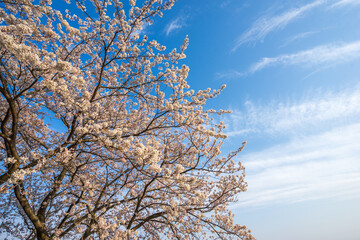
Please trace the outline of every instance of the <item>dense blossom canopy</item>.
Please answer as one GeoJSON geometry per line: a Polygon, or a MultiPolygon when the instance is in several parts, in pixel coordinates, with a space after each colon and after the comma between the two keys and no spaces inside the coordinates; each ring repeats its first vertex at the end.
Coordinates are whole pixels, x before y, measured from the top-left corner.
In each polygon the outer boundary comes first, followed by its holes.
{"type": "Polygon", "coordinates": [[[53,8],[50,0],[1,0],[0,5],[0,160],[0,214],[1,234],[15,239],[253,239],[246,227],[233,223],[233,215],[226,207],[235,200],[238,193],[247,189],[244,180],[244,170],[240,163],[235,163],[233,157],[244,147],[227,155],[221,154],[224,124],[214,122],[212,115],[227,113],[222,110],[207,110],[203,108],[207,100],[219,94],[221,90],[203,90],[196,92],[190,90],[186,80],[189,70],[184,64],[179,68],[178,61],[186,57],[184,52],[188,43],[187,38],[179,50],[166,51],[165,47],[143,34],[143,27],[152,23],[153,17],[172,7],[174,0],[154,0],[121,2],[117,0],[66,1],[69,10],[53,8]]]}

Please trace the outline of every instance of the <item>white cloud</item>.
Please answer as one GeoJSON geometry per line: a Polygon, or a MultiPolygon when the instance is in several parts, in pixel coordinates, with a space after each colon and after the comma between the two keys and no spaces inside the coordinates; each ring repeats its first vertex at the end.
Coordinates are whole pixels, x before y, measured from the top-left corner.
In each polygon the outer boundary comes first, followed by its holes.
{"type": "Polygon", "coordinates": [[[165,32],[167,36],[172,32],[178,29],[180,29],[185,26],[185,18],[183,17],[177,17],[177,18],[170,22],[165,28],[165,32]]]}
{"type": "Polygon", "coordinates": [[[360,86],[356,86],[352,89],[349,89],[337,92],[329,92],[317,93],[315,97],[307,98],[300,101],[293,101],[272,103],[264,106],[255,104],[250,101],[245,103],[245,110],[241,111],[235,111],[224,120],[229,127],[226,133],[231,137],[235,136],[253,134],[257,133],[277,135],[289,135],[298,133],[300,131],[305,133],[317,129],[321,129],[327,126],[339,126],[345,123],[352,123],[360,118],[360,86]]]}
{"type": "Polygon", "coordinates": [[[220,72],[216,73],[216,79],[232,79],[241,77],[246,75],[247,74],[243,73],[233,70],[225,72],[220,72]]]}
{"type": "Polygon", "coordinates": [[[249,185],[247,193],[239,195],[240,201],[231,207],[259,206],[263,206],[271,204],[290,203],[318,199],[330,198],[334,199],[351,198],[360,198],[360,124],[356,123],[330,130],[321,133],[291,140],[290,142],[268,148],[256,153],[252,153],[238,157],[246,167],[247,175],[246,179],[249,185]]]}
{"type": "Polygon", "coordinates": [[[284,43],[280,46],[283,47],[289,45],[289,44],[299,40],[302,39],[306,38],[314,34],[319,33],[316,31],[307,31],[309,32],[305,32],[297,34],[296,35],[286,39],[284,43]]]}
{"type": "Polygon", "coordinates": [[[305,13],[322,4],[328,1],[325,0],[318,0],[311,3],[305,5],[301,7],[292,9],[285,12],[279,15],[270,17],[263,17],[255,21],[252,25],[249,30],[248,30],[239,37],[234,46],[232,50],[234,51],[240,46],[245,43],[261,41],[270,33],[277,30],[281,29],[288,25],[291,22],[305,13]]]}
{"type": "Polygon", "coordinates": [[[338,1],[332,5],[331,6],[332,8],[337,7],[342,7],[348,5],[360,5],[360,0],[342,0],[338,1]]]}
{"type": "Polygon", "coordinates": [[[238,155],[238,160],[242,162],[246,169],[246,180],[249,186],[247,192],[239,195],[239,201],[231,207],[258,207],[276,204],[282,204],[319,199],[351,199],[360,198],[360,85],[352,88],[336,92],[329,92],[317,93],[316,97],[308,98],[298,101],[273,103],[263,106],[248,102],[245,111],[235,111],[229,119],[225,119],[225,123],[230,123],[230,131],[226,133],[233,137],[241,135],[241,139],[245,136],[252,137],[247,144],[256,144],[257,137],[271,139],[274,143],[269,147],[238,155]]]}
{"type": "Polygon", "coordinates": [[[339,45],[323,45],[307,50],[303,51],[293,54],[282,55],[275,57],[270,58],[266,57],[251,66],[248,72],[253,73],[262,69],[266,67],[278,65],[299,65],[297,64],[312,66],[321,64],[338,63],[349,61],[360,57],[360,41],[353,42],[339,45]]]}

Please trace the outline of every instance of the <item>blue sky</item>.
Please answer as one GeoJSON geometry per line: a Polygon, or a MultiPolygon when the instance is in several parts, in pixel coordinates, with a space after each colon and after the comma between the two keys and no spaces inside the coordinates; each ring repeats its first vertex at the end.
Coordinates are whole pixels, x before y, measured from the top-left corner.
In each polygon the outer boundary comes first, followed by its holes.
{"type": "Polygon", "coordinates": [[[360,148],[360,0],[354,0],[277,0],[271,1],[249,0],[179,0],[172,9],[168,11],[151,26],[146,27],[144,32],[171,49],[180,45],[187,34],[191,38],[184,62],[190,67],[189,82],[193,89],[218,88],[224,83],[228,85],[222,95],[208,103],[211,108],[231,109],[233,113],[223,118],[227,125],[226,131],[229,136],[223,150],[236,149],[244,139],[248,141],[247,148],[237,157],[246,167],[248,191],[239,195],[239,202],[231,206],[236,215],[236,221],[251,228],[256,238],[261,240],[316,239],[335,240],[339,239],[356,240],[360,238],[360,148]]]}

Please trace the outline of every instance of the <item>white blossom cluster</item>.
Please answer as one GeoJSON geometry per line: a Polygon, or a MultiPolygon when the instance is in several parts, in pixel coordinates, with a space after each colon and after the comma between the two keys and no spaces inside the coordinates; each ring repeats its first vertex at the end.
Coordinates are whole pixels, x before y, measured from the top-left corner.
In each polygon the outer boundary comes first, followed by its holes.
{"type": "Polygon", "coordinates": [[[186,57],[185,51],[189,42],[187,37],[179,49],[167,51],[165,46],[143,34],[144,25],[151,25],[155,16],[162,16],[163,11],[172,7],[175,0],[132,0],[125,2],[117,0],[67,1],[68,9],[54,9],[50,0],[9,0],[0,2],[0,140],[0,217],[0,229],[10,237],[22,239],[254,239],[247,227],[233,223],[233,215],[227,208],[228,204],[235,201],[237,194],[246,190],[244,168],[233,159],[243,149],[245,143],[237,150],[227,155],[221,153],[221,145],[226,136],[222,131],[225,127],[222,122],[215,124],[213,114],[227,114],[226,110],[205,109],[206,101],[219,95],[225,86],[218,90],[207,89],[194,92],[186,82],[190,68],[185,65],[180,66],[179,61],[186,57]]]}

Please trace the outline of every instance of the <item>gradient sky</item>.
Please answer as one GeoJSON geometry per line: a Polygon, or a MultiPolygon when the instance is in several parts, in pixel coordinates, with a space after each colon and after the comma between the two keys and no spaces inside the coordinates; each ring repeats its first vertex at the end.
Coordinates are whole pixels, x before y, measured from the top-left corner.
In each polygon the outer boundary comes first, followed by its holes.
{"type": "Polygon", "coordinates": [[[236,215],[236,221],[251,228],[256,238],[260,240],[326,240],[360,240],[360,234],[360,27],[360,0],[319,0],[315,1],[287,0],[259,1],[261,0],[179,0],[171,10],[165,12],[163,18],[157,18],[154,24],[145,28],[145,33],[171,49],[180,45],[187,34],[191,40],[184,63],[190,66],[189,83],[193,89],[218,88],[224,83],[228,85],[222,95],[211,101],[207,107],[229,109],[234,113],[223,118],[227,125],[226,132],[229,136],[224,147],[225,151],[238,148],[244,139],[249,143],[238,158],[246,167],[248,191],[239,195],[239,202],[230,206],[236,215]]]}

